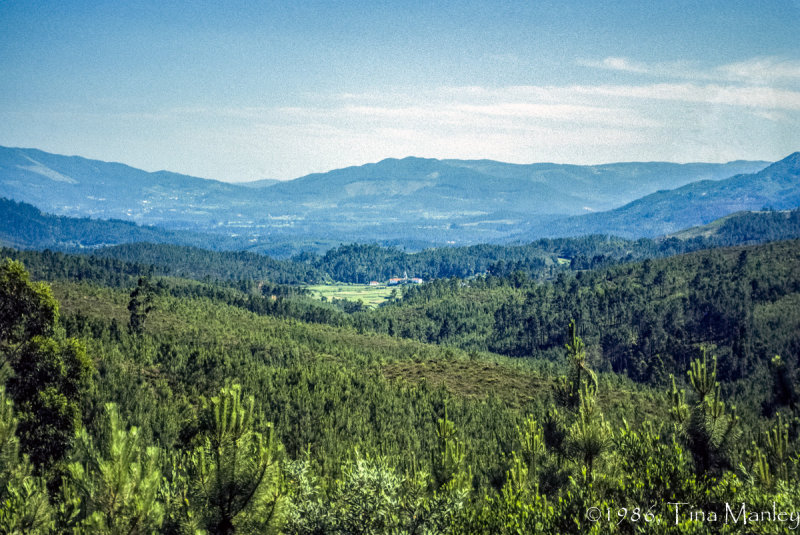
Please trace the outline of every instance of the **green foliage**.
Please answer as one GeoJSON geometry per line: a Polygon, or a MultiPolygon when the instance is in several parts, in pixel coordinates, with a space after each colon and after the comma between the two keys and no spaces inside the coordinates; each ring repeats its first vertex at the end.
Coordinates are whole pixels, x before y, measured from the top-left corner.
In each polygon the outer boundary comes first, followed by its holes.
{"type": "Polygon", "coordinates": [[[432,461],[433,485],[435,491],[448,491],[462,489],[468,484],[470,478],[467,469],[464,465],[465,457],[464,443],[457,438],[455,424],[448,419],[447,408],[445,404],[444,418],[439,418],[436,431],[437,445],[432,461]]]}
{"type": "Polygon", "coordinates": [[[333,531],[356,534],[379,533],[391,533],[400,527],[400,505],[398,497],[401,486],[401,480],[379,460],[371,463],[368,459],[358,458],[345,465],[341,479],[337,483],[334,493],[332,516],[335,520],[333,531]]]}
{"type": "Polygon", "coordinates": [[[764,402],[764,412],[770,415],[779,409],[785,407],[789,409],[793,412],[800,410],[800,395],[797,390],[796,374],[779,355],[775,355],[770,362],[770,370],[772,377],[772,396],[764,402]]]}
{"type": "Polygon", "coordinates": [[[566,446],[568,454],[579,463],[586,468],[588,479],[594,474],[594,466],[607,452],[613,436],[610,427],[599,410],[597,405],[595,392],[592,387],[583,384],[579,399],[579,405],[575,422],[570,426],[566,446]]]}
{"type": "Polygon", "coordinates": [[[130,298],[128,305],[128,311],[130,312],[129,323],[130,331],[136,334],[141,334],[144,328],[144,323],[148,316],[154,309],[153,302],[155,290],[147,278],[140,277],[136,287],[131,291],[130,298]]]}
{"type": "Polygon", "coordinates": [[[81,343],[73,339],[67,340],[35,337],[22,347],[14,367],[15,374],[8,382],[9,393],[15,401],[20,421],[18,433],[22,447],[37,467],[49,466],[64,458],[71,444],[74,433],[81,425],[81,401],[91,384],[94,367],[81,343]]]}
{"type": "Polygon", "coordinates": [[[781,485],[788,482],[797,481],[800,456],[794,441],[790,439],[790,427],[783,415],[779,413],[772,427],[766,430],[752,444],[751,449],[746,452],[749,459],[749,469],[743,465],[738,466],[745,476],[760,487],[768,491],[774,491],[781,485]]]}
{"type": "MultiPolygon", "coordinates": [[[[65,474],[61,488],[48,491],[21,449],[22,425],[32,404],[0,405],[0,471],[5,482],[0,520],[22,532],[27,502],[38,505],[35,523],[64,532],[285,533],[703,533],[715,528],[685,519],[678,525],[617,522],[618,508],[673,501],[708,510],[728,501],[795,510],[799,507],[797,429],[788,388],[794,388],[794,331],[780,334],[791,321],[797,284],[794,249],[787,244],[749,250],[687,256],[678,263],[654,260],[648,265],[628,265],[542,283],[520,277],[438,281],[412,289],[400,301],[373,312],[314,314],[333,308],[320,303],[306,308],[304,296],[288,292],[267,299],[252,286],[158,279],[145,329],[136,335],[121,327],[129,319],[130,285],[108,276],[103,283],[56,282],[62,326],[81,343],[67,342],[56,324],[49,337],[33,336],[5,346],[31,366],[7,383],[34,400],[42,399],[84,423],[66,444],[68,470],[59,472],[57,460],[43,463],[44,474],[65,474]],[[769,421],[760,410],[764,394],[782,374],[791,380],[773,400],[778,417],[769,421]],[[653,388],[609,371],[618,368],[633,376],[666,382],[669,371],[690,373],[667,388],[653,388]],[[682,359],[702,341],[716,343],[721,358],[682,359]],[[509,350],[543,358],[513,359],[484,352],[489,337],[509,350]],[[88,352],[98,367],[94,385],[81,381],[81,362],[88,352]],[[787,354],[781,375],[764,366],[764,355],[787,354]],[[590,523],[587,508],[600,507],[604,518],[590,523]],[[402,338],[446,340],[449,348],[402,338]],[[738,419],[728,404],[734,398],[740,408],[738,419]]],[[[59,272],[60,259],[42,255],[34,273],[59,272]]],[[[29,417],[47,431],[45,416],[29,417]]],[[[69,437],[66,425],[53,437],[69,437]]]]}
{"type": "Polygon", "coordinates": [[[568,373],[556,386],[555,392],[557,400],[564,406],[574,410],[583,401],[583,394],[593,395],[598,386],[596,374],[587,365],[587,359],[585,346],[581,338],[576,335],[576,327],[574,320],[569,323],[569,334],[566,346],[567,352],[566,356],[568,373]]]}
{"type": "Polygon", "coordinates": [[[58,319],[58,305],[47,285],[41,282],[32,283],[21,262],[5,259],[0,266],[0,345],[6,359],[13,358],[8,354],[14,347],[35,336],[47,336],[51,334],[58,319]]]}
{"type": "Polygon", "coordinates": [[[105,406],[106,419],[102,440],[94,441],[84,428],[79,433],[63,490],[63,502],[70,514],[62,516],[63,528],[78,533],[94,534],[153,533],[161,527],[165,512],[160,493],[162,479],[160,467],[161,453],[157,447],[143,445],[138,428],[134,427],[126,430],[120,419],[116,406],[110,403],[105,406]]]}
{"type": "Polygon", "coordinates": [[[254,401],[252,397],[244,399],[239,385],[222,388],[219,395],[210,399],[205,409],[205,416],[210,427],[199,446],[192,452],[189,464],[191,516],[211,533],[278,533],[284,517],[285,499],[280,487],[280,468],[281,446],[276,440],[272,426],[268,424],[264,433],[254,431],[254,401]]]}
{"type": "Polygon", "coordinates": [[[152,269],[155,274],[206,281],[257,281],[261,283],[296,284],[309,284],[323,280],[325,276],[305,264],[282,260],[276,260],[267,256],[244,251],[210,251],[202,248],[160,243],[129,243],[100,249],[93,252],[93,256],[143,265],[152,265],[152,269]]]}
{"type": "Polygon", "coordinates": [[[80,404],[91,383],[94,368],[82,344],[73,339],[64,339],[56,330],[59,306],[53,297],[49,287],[41,283],[32,283],[21,263],[6,260],[0,268],[0,309],[2,313],[0,330],[6,361],[14,372],[8,383],[8,391],[15,404],[19,420],[18,434],[21,447],[38,469],[52,466],[64,458],[81,419],[80,404]]]}
{"type": "Polygon", "coordinates": [[[687,448],[691,452],[697,473],[703,475],[732,466],[732,451],[735,443],[739,436],[738,421],[734,406],[727,412],[725,402],[721,399],[720,386],[716,379],[717,359],[713,356],[713,362],[709,363],[705,349],[702,360],[697,359],[692,362],[688,375],[693,395],[693,401],[687,406],[684,401],[684,393],[678,393],[673,381],[672,397],[673,405],[671,413],[682,429],[687,448]]]}
{"type": "Polygon", "coordinates": [[[82,344],[75,340],[57,340],[49,338],[36,337],[23,346],[14,367],[15,374],[8,382],[9,391],[16,403],[20,421],[18,432],[23,450],[28,453],[37,467],[48,466],[64,458],[71,443],[75,431],[81,424],[81,400],[90,385],[94,368],[82,344]]]}
{"type": "MultiPolygon", "coordinates": [[[[540,424],[529,414],[523,422],[521,426],[517,426],[517,432],[520,444],[520,451],[518,456],[515,456],[515,466],[519,466],[520,470],[524,469],[527,476],[526,484],[530,486],[531,481],[537,481],[536,476],[542,469],[543,460],[546,459],[546,444],[544,436],[544,430],[540,424]]],[[[519,481],[515,488],[522,488],[524,478],[520,472],[515,478],[509,478],[519,481]]]]}
{"type": "Polygon", "coordinates": [[[285,529],[288,534],[313,533],[417,533],[430,535],[450,533],[453,519],[462,511],[466,496],[466,491],[452,488],[429,492],[428,474],[424,472],[399,474],[386,458],[368,458],[355,452],[354,457],[345,462],[340,475],[326,494],[312,474],[308,459],[289,463],[286,468],[290,502],[285,529]]]}
{"type": "Polygon", "coordinates": [[[13,405],[6,395],[4,387],[0,387],[0,533],[48,533],[53,526],[53,512],[49,501],[44,479],[33,475],[33,468],[26,456],[20,453],[19,441],[16,435],[17,420],[13,413],[13,405]]]}

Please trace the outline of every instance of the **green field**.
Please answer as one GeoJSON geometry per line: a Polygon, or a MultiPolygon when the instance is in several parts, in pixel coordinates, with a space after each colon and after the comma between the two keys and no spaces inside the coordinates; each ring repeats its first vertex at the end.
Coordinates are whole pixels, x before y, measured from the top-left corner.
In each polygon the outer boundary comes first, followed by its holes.
{"type": "Polygon", "coordinates": [[[314,285],[306,287],[312,294],[316,298],[321,299],[325,298],[329,301],[333,299],[345,299],[351,301],[356,301],[360,300],[367,306],[372,307],[376,307],[387,301],[392,291],[398,287],[394,286],[390,287],[385,285],[375,286],[371,286],[360,284],[324,284],[322,285],[314,285]]]}

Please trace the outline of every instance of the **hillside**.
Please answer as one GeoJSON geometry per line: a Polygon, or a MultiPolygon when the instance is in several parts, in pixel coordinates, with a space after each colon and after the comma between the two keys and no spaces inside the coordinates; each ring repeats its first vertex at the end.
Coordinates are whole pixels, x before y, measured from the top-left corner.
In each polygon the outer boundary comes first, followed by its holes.
{"type": "Polygon", "coordinates": [[[122,219],[147,224],[167,224],[171,226],[192,225],[225,204],[226,210],[248,200],[245,189],[226,183],[162,171],[151,173],[122,164],[92,160],[75,156],[56,155],[37,150],[0,147],[0,195],[19,201],[29,202],[46,211],[60,215],[122,219]]]}
{"type": "Polygon", "coordinates": [[[575,320],[587,345],[594,348],[594,366],[627,374],[640,381],[664,382],[669,375],[682,369],[701,345],[714,347],[720,363],[720,376],[728,380],[741,380],[767,364],[774,354],[795,355],[800,347],[800,318],[794,308],[800,298],[800,242],[793,240],[755,246],[716,249],[573,273],[562,273],[554,280],[544,284],[521,276],[476,278],[468,283],[448,279],[408,289],[396,303],[356,317],[363,327],[428,342],[479,351],[489,350],[516,357],[550,357],[563,349],[563,323],[575,320]]]}
{"type": "Polygon", "coordinates": [[[95,250],[91,254],[98,258],[112,258],[130,263],[151,264],[158,267],[161,274],[199,280],[207,279],[221,281],[248,281],[269,282],[281,284],[309,284],[324,280],[327,276],[307,264],[275,259],[259,254],[242,251],[217,252],[195,247],[166,244],[140,243],[129,243],[95,250]]]}
{"type": "Polygon", "coordinates": [[[170,243],[170,244],[201,245],[211,248],[236,248],[244,246],[241,241],[223,236],[204,234],[198,232],[169,230],[155,226],[144,226],[128,221],[117,219],[108,220],[79,217],[58,216],[44,213],[29,203],[16,202],[5,198],[0,198],[0,243],[13,247],[43,249],[48,248],[58,250],[91,250],[110,245],[135,242],[170,243]]]}
{"type": "Polygon", "coordinates": [[[673,190],[656,192],[616,209],[601,213],[573,217],[553,222],[543,232],[555,236],[588,234],[602,232],[630,238],[649,237],[673,233],[684,228],[708,223],[718,218],[743,210],[759,210],[765,207],[776,209],[790,209],[800,207],[800,151],[753,174],[741,174],[723,180],[695,182],[673,190]]]}
{"type": "Polygon", "coordinates": [[[691,182],[706,180],[720,180],[737,174],[757,172],[764,168],[769,162],[753,162],[739,161],[722,164],[693,163],[681,164],[662,162],[637,162],[582,166],[546,163],[528,164],[512,164],[487,160],[472,161],[466,160],[443,160],[450,165],[471,169],[501,178],[530,180],[557,190],[560,194],[577,198],[582,202],[581,210],[596,212],[613,208],[658,190],[676,188],[691,182]]]}
{"type": "MultiPolygon", "coordinates": [[[[584,511],[600,496],[614,496],[622,503],[656,503],[668,484],[670,498],[712,510],[719,495],[767,512],[775,499],[794,507],[798,452],[793,427],[796,421],[799,244],[789,242],[712,252],[561,277],[552,284],[532,284],[520,279],[450,280],[420,287],[395,306],[354,317],[354,324],[322,325],[246,309],[248,299],[231,299],[238,290],[173,278],[132,281],[133,287],[113,288],[99,282],[52,279],[52,288],[30,284],[18,265],[0,265],[0,294],[7,303],[24,293],[36,306],[26,316],[5,316],[3,329],[12,376],[0,393],[3,452],[0,471],[6,479],[3,523],[37,522],[55,532],[80,532],[103,521],[147,524],[156,532],[178,532],[187,524],[215,530],[226,504],[207,498],[225,493],[245,505],[258,490],[256,505],[238,508],[234,516],[291,533],[359,532],[367,524],[377,533],[617,533],[618,519],[586,518],[584,511]],[[522,351],[526,358],[510,358],[467,347],[465,335],[483,337],[478,311],[491,322],[488,340],[499,349],[522,351]],[[441,346],[410,339],[426,332],[417,318],[438,323],[441,346]],[[118,493],[133,496],[140,487],[144,494],[138,509],[112,506],[118,493]],[[76,418],[54,417],[53,398],[76,418]],[[25,329],[44,332],[30,339],[11,338],[25,329]],[[689,364],[704,383],[682,379],[689,364]],[[404,320],[382,314],[394,311],[412,311],[404,320]],[[719,361],[701,350],[711,344],[719,361]],[[744,484],[738,482],[759,470],[761,475],[744,484]],[[612,369],[653,385],[637,384],[612,369]],[[572,315],[578,328],[560,324],[572,315]],[[537,359],[529,349],[545,343],[537,359]],[[60,491],[48,491],[49,482],[59,482],[60,491]]],[[[130,269],[108,260],[25,252],[31,271],[44,274],[57,264],[91,264],[110,273],[130,269]]],[[[672,522],[673,510],[652,508],[654,534],[686,533],[687,522],[672,522]]]]}
{"type": "Polygon", "coordinates": [[[713,240],[723,245],[733,245],[790,239],[800,237],[800,208],[791,210],[780,210],[737,212],[698,227],[691,227],[665,237],[665,239],[674,238],[682,240],[691,240],[702,239],[713,240]]]}
{"type": "Polygon", "coordinates": [[[332,247],[323,254],[304,253],[283,261],[247,251],[212,252],[208,248],[223,249],[273,250],[274,244],[223,236],[140,226],[126,221],[73,218],[43,214],[31,205],[0,199],[0,244],[20,248],[72,251],[147,265],[154,264],[160,273],[200,279],[225,280],[258,280],[282,283],[309,284],[327,280],[356,283],[388,279],[404,272],[427,279],[472,276],[489,272],[495,275],[509,275],[517,270],[536,278],[551,278],[561,271],[586,269],[647,258],[661,257],[707,248],[800,238],[800,210],[738,213],[718,220],[704,227],[686,229],[676,234],[655,240],[643,239],[634,241],[598,235],[575,238],[542,239],[523,245],[481,245],[427,249],[413,254],[396,248],[354,244],[332,247]]]}

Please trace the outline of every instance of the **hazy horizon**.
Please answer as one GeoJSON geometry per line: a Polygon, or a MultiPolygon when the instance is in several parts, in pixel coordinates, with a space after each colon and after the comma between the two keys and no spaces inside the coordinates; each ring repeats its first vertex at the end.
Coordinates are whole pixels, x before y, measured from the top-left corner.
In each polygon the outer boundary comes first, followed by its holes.
{"type": "Polygon", "coordinates": [[[653,161],[721,163],[736,160],[776,161],[800,149],[800,5],[790,0],[750,4],[675,2],[649,4],[627,1],[600,6],[578,2],[529,4],[524,2],[376,5],[354,1],[334,6],[322,1],[297,4],[227,2],[169,6],[147,0],[123,5],[76,1],[0,4],[0,144],[115,162],[150,171],[162,170],[230,182],[292,178],[391,158],[488,159],[512,163],[557,163],[587,165],[653,161]]]}

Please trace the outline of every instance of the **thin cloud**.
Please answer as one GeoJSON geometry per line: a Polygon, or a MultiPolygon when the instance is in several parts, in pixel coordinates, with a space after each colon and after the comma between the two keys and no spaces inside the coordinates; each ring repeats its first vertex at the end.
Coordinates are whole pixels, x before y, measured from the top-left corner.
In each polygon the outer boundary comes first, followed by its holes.
{"type": "Polygon", "coordinates": [[[623,72],[647,75],[657,77],[662,77],[688,79],[707,79],[705,74],[698,70],[697,65],[685,61],[663,62],[649,63],[639,62],[623,57],[610,56],[598,61],[596,60],[579,60],[577,63],[582,66],[600,69],[623,72]]]}
{"type": "Polygon", "coordinates": [[[772,110],[800,110],[800,92],[761,86],[745,87],[714,84],[700,85],[692,83],[682,84],[619,85],[575,86],[569,89],[581,94],[634,99],[664,100],[691,103],[700,103],[772,110]]]}
{"type": "Polygon", "coordinates": [[[621,57],[607,57],[600,61],[590,60],[579,60],[578,64],[582,66],[604,69],[618,71],[646,74],[651,73],[652,68],[646,64],[633,62],[627,58],[621,57]]]}
{"type": "MultiPolygon", "coordinates": [[[[577,85],[565,86],[514,86],[501,88],[453,87],[441,89],[438,97],[452,101],[474,101],[483,106],[490,106],[502,110],[517,105],[517,114],[526,109],[542,109],[561,110],[561,117],[567,117],[576,110],[591,109],[595,118],[605,115],[618,117],[621,123],[627,122],[625,114],[640,106],[637,101],[650,100],[708,104],[768,110],[800,110],[800,91],[766,86],[745,86],[734,84],[684,82],[680,83],[577,85]]],[[[427,98],[435,99],[433,94],[427,98]]]]}
{"type": "Polygon", "coordinates": [[[432,93],[410,106],[397,106],[392,103],[376,103],[370,95],[362,105],[351,102],[341,106],[285,107],[278,111],[297,120],[368,121],[372,122],[389,121],[406,124],[422,122],[455,125],[478,125],[488,128],[525,128],[528,122],[568,123],[582,125],[631,126],[653,126],[652,122],[642,115],[623,108],[564,102],[557,103],[545,102],[496,93],[475,98],[471,88],[466,89],[469,94],[458,98],[452,88],[448,88],[441,94],[432,93]]]}
{"type": "Polygon", "coordinates": [[[731,80],[758,82],[759,81],[764,83],[782,81],[793,81],[800,82],[800,61],[770,57],[753,58],[740,62],[732,63],[716,68],[719,73],[731,80]]]}
{"type": "Polygon", "coordinates": [[[800,61],[792,59],[770,56],[750,58],[746,60],[721,65],[710,68],[703,68],[696,62],[657,62],[649,63],[639,62],[623,57],[610,56],[600,60],[579,60],[578,65],[600,69],[646,75],[661,78],[677,78],[696,81],[736,82],[759,85],[800,81],[800,61]]]}

